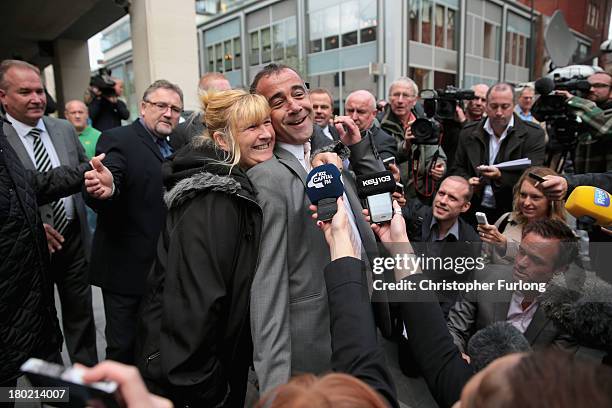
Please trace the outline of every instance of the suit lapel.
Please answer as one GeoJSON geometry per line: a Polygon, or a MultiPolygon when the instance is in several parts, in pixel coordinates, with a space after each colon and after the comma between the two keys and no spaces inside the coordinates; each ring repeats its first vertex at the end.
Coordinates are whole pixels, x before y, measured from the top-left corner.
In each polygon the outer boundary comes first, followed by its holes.
{"type": "Polygon", "coordinates": [[[47,132],[57,154],[60,164],[66,165],[70,163],[70,158],[69,156],[65,138],[64,138],[62,133],[58,129],[56,123],[46,117],[43,117],[43,122],[45,125],[47,132]]]}
{"type": "Polygon", "coordinates": [[[287,167],[301,180],[302,184],[306,187],[306,179],[307,175],[305,170],[299,161],[288,151],[278,146],[275,146],[274,151],[275,155],[281,163],[287,167]]]}
{"type": "Polygon", "coordinates": [[[525,338],[533,345],[535,341],[543,329],[548,325],[550,321],[546,317],[542,309],[541,305],[537,305],[537,309],[531,321],[524,334],[525,338]]]}
{"type": "Polygon", "coordinates": [[[477,143],[481,145],[478,149],[468,149],[467,152],[470,164],[472,164],[474,173],[479,174],[475,168],[488,162],[488,141],[485,135],[486,131],[484,129],[484,121],[483,121],[475,127],[472,133],[477,143]],[[481,157],[481,151],[484,151],[484,155],[485,156],[481,157]],[[483,162],[483,157],[484,159],[485,162],[483,162]]]}
{"type": "Polygon", "coordinates": [[[162,163],[164,159],[157,145],[153,142],[152,137],[139,121],[141,120],[136,119],[132,126],[134,126],[137,134],[141,139],[144,144],[150,149],[162,163]]]}
{"type": "Polygon", "coordinates": [[[35,166],[22,141],[13,127],[9,123],[4,123],[3,128],[5,134],[9,143],[17,155],[17,156],[26,169],[35,170],[35,166]]]}

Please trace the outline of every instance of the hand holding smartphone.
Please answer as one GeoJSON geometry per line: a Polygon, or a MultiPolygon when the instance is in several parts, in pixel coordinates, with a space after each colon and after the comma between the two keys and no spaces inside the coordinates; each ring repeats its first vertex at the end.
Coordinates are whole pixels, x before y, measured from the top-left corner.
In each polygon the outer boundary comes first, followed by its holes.
{"type": "Polygon", "coordinates": [[[479,225],[488,225],[488,221],[486,216],[487,215],[482,212],[476,212],[475,216],[479,225]]]}

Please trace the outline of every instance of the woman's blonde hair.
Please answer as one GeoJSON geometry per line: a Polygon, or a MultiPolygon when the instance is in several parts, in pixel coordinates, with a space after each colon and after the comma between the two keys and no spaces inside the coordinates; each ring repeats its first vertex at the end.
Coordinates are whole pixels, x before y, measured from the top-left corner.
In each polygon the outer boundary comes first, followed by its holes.
{"type": "Polygon", "coordinates": [[[206,128],[203,135],[194,138],[194,145],[198,146],[204,143],[210,143],[220,149],[213,136],[215,132],[219,132],[228,149],[224,162],[232,167],[238,164],[241,156],[237,136],[244,128],[253,124],[261,124],[269,117],[270,109],[267,101],[263,96],[249,93],[240,89],[222,91],[202,92],[200,98],[203,114],[203,122],[206,128]]]}
{"type": "Polygon", "coordinates": [[[339,373],[331,373],[319,378],[311,374],[302,375],[294,378],[286,384],[279,386],[260,399],[255,408],[305,408],[309,407],[328,408],[388,408],[383,398],[364,382],[350,375],[339,373]]]}
{"type": "MultiPolygon", "coordinates": [[[[535,166],[526,169],[514,186],[513,191],[513,208],[512,217],[514,221],[522,225],[526,225],[528,221],[526,217],[520,212],[519,207],[520,191],[522,186],[525,181],[535,186],[537,181],[528,176],[529,172],[541,177],[550,175],[554,176],[558,176],[558,173],[548,167],[535,166]]],[[[549,202],[547,213],[548,218],[566,222],[566,215],[564,206],[565,202],[564,200],[558,201],[551,201],[547,198],[546,198],[549,202]]]]}

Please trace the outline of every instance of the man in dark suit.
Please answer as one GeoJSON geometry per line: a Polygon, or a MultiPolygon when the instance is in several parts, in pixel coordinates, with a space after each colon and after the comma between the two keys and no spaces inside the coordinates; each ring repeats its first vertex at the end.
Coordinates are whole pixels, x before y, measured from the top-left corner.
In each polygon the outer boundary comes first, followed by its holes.
{"type": "Polygon", "coordinates": [[[172,150],[166,139],[177,125],[183,106],[183,96],[179,87],[165,80],[158,80],[148,87],[140,104],[140,117],[130,125],[103,132],[97,144],[96,154],[106,153],[105,163],[112,173],[115,181],[115,190],[111,200],[106,201],[88,200],[88,204],[98,211],[97,225],[92,248],[91,283],[102,288],[106,318],[107,358],[127,363],[132,363],[137,311],[145,288],[146,278],[154,259],[157,240],[165,219],[166,209],[163,200],[161,165],[164,159],[171,154],[172,150]]]}
{"type": "MultiPolygon", "coordinates": [[[[62,321],[68,351],[72,361],[88,365],[97,364],[95,325],[93,316],[91,288],[87,276],[90,236],[84,202],[80,194],[75,194],[39,207],[51,254],[50,273],[57,286],[62,306],[62,321]]],[[[69,122],[47,116],[43,117],[46,101],[38,69],[22,61],[5,60],[0,67],[0,97],[10,125],[5,123],[3,127],[8,140],[25,168],[43,172],[62,165],[73,167],[87,163],[88,159],[73,127],[69,122]],[[41,93],[34,98],[22,91],[40,89],[41,93]]]]}
{"type": "Polygon", "coordinates": [[[508,321],[523,333],[533,347],[543,347],[553,344],[564,349],[575,350],[576,344],[570,336],[555,326],[545,315],[544,310],[540,307],[539,296],[553,276],[559,273],[566,273],[569,266],[577,254],[577,240],[570,228],[562,221],[546,219],[531,223],[524,227],[519,251],[512,268],[500,265],[491,265],[475,272],[475,280],[482,283],[490,283],[494,285],[492,290],[476,290],[467,293],[460,298],[451,309],[448,316],[448,326],[455,343],[462,353],[466,353],[466,344],[474,332],[497,321],[508,321]],[[518,282],[539,285],[541,290],[534,290],[525,286],[516,290],[511,285],[518,282]],[[499,282],[505,285],[500,287],[499,282]]]}
{"type": "Polygon", "coordinates": [[[311,89],[309,93],[315,118],[313,118],[314,123],[321,127],[323,134],[331,140],[336,141],[340,140],[338,132],[334,126],[330,126],[330,120],[334,118],[333,107],[333,98],[331,94],[327,89],[321,88],[311,89]]]}
{"type": "Polygon", "coordinates": [[[513,87],[506,83],[500,83],[490,88],[486,96],[487,100],[485,110],[488,115],[477,122],[469,122],[461,131],[455,157],[454,166],[450,173],[466,178],[475,190],[469,222],[475,225],[474,212],[484,212],[491,223],[495,222],[501,215],[512,210],[512,191],[523,170],[501,170],[491,165],[512,160],[524,158],[530,159],[532,167],[543,164],[545,157],[545,143],[544,132],[539,125],[521,120],[514,112],[514,94],[513,87]]]}
{"type": "MultiPolygon", "coordinates": [[[[260,251],[260,260],[251,291],[251,324],[254,347],[254,363],[262,393],[284,383],[294,374],[302,372],[320,373],[330,369],[330,324],[324,279],[320,272],[329,261],[329,250],[323,238],[310,218],[309,201],[306,195],[306,179],[310,166],[310,149],[315,151],[330,142],[313,123],[313,109],[304,81],[294,70],[286,66],[270,64],[256,75],[250,90],[266,97],[271,108],[271,119],[276,135],[274,157],[250,169],[247,173],[258,191],[257,198],[264,211],[264,221],[260,251]]],[[[357,174],[372,173],[384,169],[382,162],[374,155],[368,138],[362,139],[358,129],[349,117],[336,118],[339,133],[351,152],[351,165],[357,174]],[[350,128],[349,133],[340,132],[343,124],[350,128]]],[[[371,229],[360,215],[362,210],[350,175],[344,171],[345,201],[357,247],[364,259],[377,251],[375,239],[371,229]]],[[[375,305],[379,325],[385,326],[384,302],[375,305]]],[[[386,317],[387,333],[390,325],[387,309],[386,317]]]]}

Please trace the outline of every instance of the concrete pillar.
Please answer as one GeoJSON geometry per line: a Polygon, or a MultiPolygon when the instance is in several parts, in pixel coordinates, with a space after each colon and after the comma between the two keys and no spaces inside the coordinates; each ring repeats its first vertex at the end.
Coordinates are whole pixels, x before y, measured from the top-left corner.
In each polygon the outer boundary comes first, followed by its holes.
{"type": "Polygon", "coordinates": [[[178,0],[174,1],[160,0],[133,0],[130,7],[131,32],[133,49],[134,77],[136,96],[140,98],[148,86],[154,81],[160,79],[165,79],[180,86],[184,94],[184,104],[186,110],[193,110],[198,108],[197,87],[199,77],[198,72],[198,57],[195,6],[193,0],[178,0]]]}
{"type": "Polygon", "coordinates": [[[58,116],[63,117],[64,106],[67,101],[74,99],[83,100],[84,94],[89,84],[90,75],[89,54],[87,41],[64,39],[59,39],[54,42],[53,68],[55,83],[56,99],[58,110],[58,116]]]}

